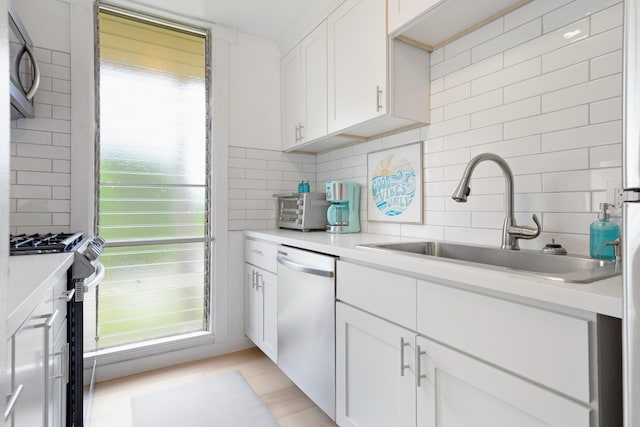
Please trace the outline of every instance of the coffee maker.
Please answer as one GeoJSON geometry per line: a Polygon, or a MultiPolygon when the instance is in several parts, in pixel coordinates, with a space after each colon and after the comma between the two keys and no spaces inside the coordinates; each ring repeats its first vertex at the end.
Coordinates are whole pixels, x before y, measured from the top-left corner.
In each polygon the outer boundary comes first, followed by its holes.
{"type": "Polygon", "coordinates": [[[326,200],[330,203],[327,212],[327,219],[328,221],[327,232],[332,233],[355,233],[360,232],[359,207],[360,201],[360,185],[354,182],[338,181],[328,181],[326,184],[326,200]]]}

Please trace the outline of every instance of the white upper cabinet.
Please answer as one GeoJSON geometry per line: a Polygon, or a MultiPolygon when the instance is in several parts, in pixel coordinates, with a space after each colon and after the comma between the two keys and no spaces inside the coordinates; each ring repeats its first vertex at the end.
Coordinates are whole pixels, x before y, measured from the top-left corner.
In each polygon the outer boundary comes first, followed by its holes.
{"type": "Polygon", "coordinates": [[[400,27],[421,14],[436,4],[444,0],[388,0],[388,32],[391,34],[400,27]]]}
{"type": "Polygon", "coordinates": [[[335,132],[363,122],[386,112],[387,103],[383,101],[387,91],[387,40],[385,28],[385,19],[384,0],[348,0],[328,17],[329,56],[328,60],[329,70],[329,132],[335,132]]]}
{"type": "Polygon", "coordinates": [[[310,141],[327,135],[327,24],[324,20],[318,27],[301,42],[300,46],[301,66],[302,106],[303,120],[300,132],[300,142],[310,141]]]}
{"type": "Polygon", "coordinates": [[[282,127],[282,140],[283,150],[290,150],[301,144],[327,135],[327,32],[325,20],[319,26],[282,58],[281,65],[282,127]]]}
{"type": "Polygon", "coordinates": [[[282,139],[283,151],[295,146],[299,141],[299,130],[302,119],[301,86],[301,72],[300,47],[297,46],[281,59],[281,113],[282,139]]]}
{"type": "Polygon", "coordinates": [[[364,140],[387,132],[429,123],[430,71],[429,52],[397,40],[388,40],[386,28],[386,0],[347,0],[328,16],[326,20],[282,59],[282,96],[283,150],[290,151],[323,152],[349,142],[364,140]]]}
{"type": "Polygon", "coordinates": [[[436,49],[468,32],[481,26],[529,2],[531,0],[493,0],[489,1],[467,0],[388,0],[388,31],[392,36],[397,37],[424,45],[428,49],[436,49]]]}

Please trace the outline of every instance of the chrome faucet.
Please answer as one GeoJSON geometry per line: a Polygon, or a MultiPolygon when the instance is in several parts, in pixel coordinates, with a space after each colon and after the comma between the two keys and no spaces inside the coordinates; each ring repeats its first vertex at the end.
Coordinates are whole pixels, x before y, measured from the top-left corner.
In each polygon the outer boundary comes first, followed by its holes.
{"type": "Polygon", "coordinates": [[[542,230],[537,215],[533,214],[533,220],[537,228],[516,225],[514,214],[514,194],[513,175],[511,169],[503,158],[491,153],[484,153],[476,156],[472,159],[468,163],[461,179],[452,197],[456,202],[466,202],[470,192],[469,182],[472,174],[476,166],[483,161],[492,161],[500,167],[505,177],[505,217],[502,232],[502,249],[517,250],[519,249],[518,239],[532,239],[538,236],[542,230]]]}

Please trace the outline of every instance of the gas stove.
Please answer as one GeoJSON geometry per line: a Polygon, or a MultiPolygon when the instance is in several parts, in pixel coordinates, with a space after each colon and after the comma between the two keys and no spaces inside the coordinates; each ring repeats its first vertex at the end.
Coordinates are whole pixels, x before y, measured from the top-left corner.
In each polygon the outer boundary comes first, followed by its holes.
{"type": "Polygon", "coordinates": [[[10,255],[25,255],[70,252],[75,251],[81,244],[84,238],[84,232],[79,232],[75,233],[50,233],[42,234],[38,233],[32,234],[26,234],[10,235],[10,255]]]}

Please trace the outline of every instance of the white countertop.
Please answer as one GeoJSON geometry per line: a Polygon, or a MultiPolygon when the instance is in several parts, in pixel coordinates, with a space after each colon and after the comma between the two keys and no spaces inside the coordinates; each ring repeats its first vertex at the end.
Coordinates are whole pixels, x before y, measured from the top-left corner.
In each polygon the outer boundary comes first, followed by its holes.
{"type": "Polygon", "coordinates": [[[74,254],[70,253],[10,256],[9,261],[9,284],[7,292],[8,333],[10,337],[20,325],[35,308],[41,302],[48,296],[52,297],[51,285],[55,279],[66,272],[73,262],[74,254]]]}
{"type": "Polygon", "coordinates": [[[302,232],[290,230],[275,229],[271,230],[246,230],[245,236],[338,256],[344,259],[367,263],[407,274],[417,275],[426,280],[467,284],[472,283],[471,287],[486,292],[495,292],[612,316],[622,318],[622,280],[620,276],[586,284],[566,283],[535,277],[515,272],[463,265],[443,260],[425,258],[389,253],[381,253],[355,247],[361,244],[425,240],[395,236],[363,233],[345,234],[331,234],[323,232],[302,232]]]}

